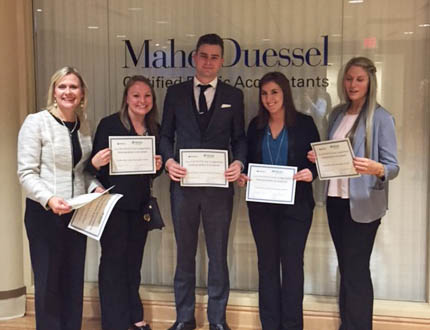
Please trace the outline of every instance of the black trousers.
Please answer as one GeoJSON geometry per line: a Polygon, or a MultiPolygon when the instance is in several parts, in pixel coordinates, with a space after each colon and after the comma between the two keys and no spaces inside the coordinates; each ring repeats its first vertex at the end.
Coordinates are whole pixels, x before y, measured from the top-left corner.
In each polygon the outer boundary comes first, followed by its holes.
{"type": "Polygon", "coordinates": [[[73,214],[58,216],[50,211],[46,211],[39,203],[26,199],[25,224],[29,242],[31,262],[34,274],[36,322],[36,330],[80,330],[82,321],[83,288],[86,245],[86,236],[66,227],[73,214]]]}
{"type": "Polygon", "coordinates": [[[114,208],[107,223],[100,241],[101,245],[101,255],[99,269],[99,291],[101,308],[102,324],[103,330],[124,330],[128,329],[130,325],[143,320],[143,308],[139,294],[141,275],[140,271],[142,263],[143,254],[148,232],[146,223],[139,212],[127,211],[114,208]]]}
{"type": "Polygon", "coordinates": [[[312,220],[312,212],[307,219],[296,219],[288,215],[285,205],[257,203],[248,203],[249,216],[253,235],[256,243],[258,258],[259,286],[259,306],[260,318],[263,330],[293,330],[303,330],[303,308],[304,264],[303,260],[305,247],[312,220]]]}
{"type": "Polygon", "coordinates": [[[229,277],[227,261],[227,251],[229,230],[231,221],[233,198],[233,188],[181,188],[175,182],[172,186],[171,199],[172,215],[177,247],[177,263],[174,280],[175,301],[178,322],[194,321],[196,272],[196,255],[198,240],[198,229],[202,221],[204,231],[209,262],[208,269],[208,321],[213,324],[224,323],[226,319],[226,309],[229,293],[229,277]]]}
{"type": "Polygon", "coordinates": [[[337,254],[340,274],[339,303],[339,308],[341,320],[341,330],[372,330],[373,306],[373,288],[370,270],[370,259],[377,231],[381,221],[379,219],[370,223],[359,223],[354,221],[351,217],[349,199],[345,199],[328,197],[327,202],[327,212],[330,230],[337,254]]]}

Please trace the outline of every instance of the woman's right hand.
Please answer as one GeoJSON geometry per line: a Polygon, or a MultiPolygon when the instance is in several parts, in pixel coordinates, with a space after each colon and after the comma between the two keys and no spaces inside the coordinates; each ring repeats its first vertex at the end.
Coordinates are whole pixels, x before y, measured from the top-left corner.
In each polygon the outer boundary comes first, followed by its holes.
{"type": "Polygon", "coordinates": [[[316,158],[315,153],[313,150],[310,150],[307,154],[307,158],[310,162],[314,163],[316,162],[316,158]]]}
{"type": "Polygon", "coordinates": [[[240,188],[241,187],[245,187],[248,181],[250,181],[250,178],[246,175],[243,173],[242,173],[237,181],[237,182],[240,188]]]}
{"type": "Polygon", "coordinates": [[[105,148],[96,153],[93,157],[91,161],[92,165],[98,170],[103,166],[107,165],[110,162],[111,158],[111,152],[109,148],[105,148]]]}
{"type": "Polygon", "coordinates": [[[52,212],[61,216],[61,215],[69,213],[73,210],[72,209],[68,203],[63,199],[59,197],[54,196],[49,199],[48,204],[49,208],[53,211],[52,212]]]}

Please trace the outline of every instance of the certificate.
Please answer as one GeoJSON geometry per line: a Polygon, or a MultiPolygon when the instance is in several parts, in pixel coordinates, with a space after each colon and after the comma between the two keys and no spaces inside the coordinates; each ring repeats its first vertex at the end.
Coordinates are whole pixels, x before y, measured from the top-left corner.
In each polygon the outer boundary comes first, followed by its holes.
{"type": "Polygon", "coordinates": [[[90,203],[101,196],[109,192],[114,186],[111,186],[111,187],[105,190],[101,193],[93,193],[83,194],[66,200],[67,204],[71,206],[72,209],[77,209],[82,207],[90,203]]]}
{"type": "Polygon", "coordinates": [[[155,136],[109,136],[109,149],[111,150],[110,175],[122,175],[145,174],[156,173],[155,158],[155,136]]]}
{"type": "Polygon", "coordinates": [[[247,185],[246,196],[247,201],[266,203],[283,204],[294,204],[295,200],[296,181],[292,178],[297,172],[297,167],[260,164],[250,163],[248,166],[248,176],[250,180],[247,185]]]}
{"type": "Polygon", "coordinates": [[[183,178],[181,178],[181,186],[190,187],[221,187],[226,188],[230,185],[225,177],[225,172],[228,166],[228,154],[226,150],[204,149],[180,149],[180,165],[187,169],[187,175],[183,178]]]}
{"type": "Polygon", "coordinates": [[[68,227],[85,235],[96,240],[100,239],[108,219],[116,203],[124,195],[118,194],[102,194],[102,195],[76,210],[73,215],[68,227]]]}
{"type": "Polygon", "coordinates": [[[356,177],[360,176],[354,168],[353,161],[354,156],[352,147],[349,139],[345,139],[333,140],[311,143],[312,148],[316,156],[316,165],[320,181],[321,180],[356,177]]]}

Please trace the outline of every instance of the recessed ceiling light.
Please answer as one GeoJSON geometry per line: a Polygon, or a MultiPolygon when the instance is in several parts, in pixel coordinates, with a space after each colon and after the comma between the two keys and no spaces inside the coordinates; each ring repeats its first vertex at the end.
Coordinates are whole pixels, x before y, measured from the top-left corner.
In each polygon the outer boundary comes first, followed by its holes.
{"type": "Polygon", "coordinates": [[[426,23],[418,25],[420,27],[430,27],[430,23],[426,23]]]}
{"type": "Polygon", "coordinates": [[[349,3],[353,4],[362,3],[365,1],[363,0],[349,0],[349,3]]]}
{"type": "Polygon", "coordinates": [[[130,11],[139,11],[143,10],[143,8],[137,7],[131,7],[127,9],[130,11]]]}
{"type": "Polygon", "coordinates": [[[99,29],[99,26],[88,26],[88,29],[96,30],[99,29]]]}
{"type": "Polygon", "coordinates": [[[409,31],[405,31],[404,34],[407,35],[411,35],[415,32],[409,31]]]}
{"type": "Polygon", "coordinates": [[[43,12],[43,9],[39,8],[35,10],[38,12],[43,12]]]}
{"type": "Polygon", "coordinates": [[[126,35],[118,35],[120,34],[116,35],[117,38],[126,38],[126,35]]]}

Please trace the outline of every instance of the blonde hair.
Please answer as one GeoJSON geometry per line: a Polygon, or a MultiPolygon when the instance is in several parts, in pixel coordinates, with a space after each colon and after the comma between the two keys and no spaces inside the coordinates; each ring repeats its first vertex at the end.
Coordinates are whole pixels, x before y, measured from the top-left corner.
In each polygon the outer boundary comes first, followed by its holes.
{"type": "Polygon", "coordinates": [[[80,82],[81,88],[83,93],[83,97],[81,101],[82,106],[77,108],[75,111],[78,117],[81,122],[85,121],[86,117],[86,113],[85,111],[87,106],[88,100],[88,88],[82,76],[76,68],[66,66],[56,71],[51,77],[50,84],[48,89],[47,102],[46,109],[52,112],[55,106],[54,90],[58,81],[67,75],[72,74],[76,76],[80,82]]]}
{"type": "Polygon", "coordinates": [[[367,90],[366,100],[360,113],[364,111],[363,115],[365,115],[366,125],[366,145],[365,154],[367,158],[371,158],[371,152],[373,133],[373,118],[375,109],[379,106],[376,99],[377,87],[376,68],[373,62],[369,58],[363,57],[354,57],[347,62],[342,72],[340,84],[338,82],[338,93],[342,103],[347,104],[348,108],[351,103],[344,85],[345,76],[352,66],[356,66],[362,68],[367,74],[369,79],[368,92],[367,90]]]}

